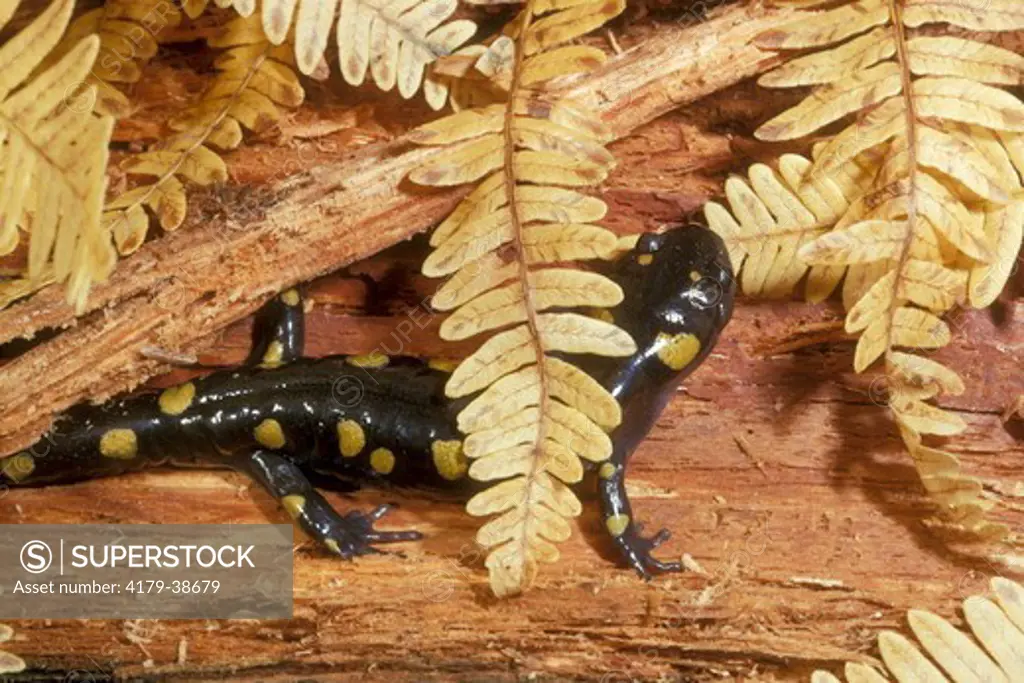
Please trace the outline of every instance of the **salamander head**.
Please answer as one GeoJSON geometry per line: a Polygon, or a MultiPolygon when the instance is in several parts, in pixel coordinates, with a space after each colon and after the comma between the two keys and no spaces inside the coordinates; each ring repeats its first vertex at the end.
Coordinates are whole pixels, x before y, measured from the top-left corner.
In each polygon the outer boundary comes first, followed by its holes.
{"type": "MultiPolygon", "coordinates": [[[[626,292],[626,299],[623,303],[624,319],[615,321],[629,331],[640,347],[658,347],[659,340],[674,340],[677,346],[691,344],[698,356],[703,357],[717,339],[718,334],[731,317],[736,286],[726,248],[720,237],[706,227],[694,223],[659,233],[645,233],[638,240],[633,250],[620,259],[616,276],[626,292]]],[[[667,363],[670,367],[689,353],[680,351],[678,358],[669,357],[667,363]]]]}

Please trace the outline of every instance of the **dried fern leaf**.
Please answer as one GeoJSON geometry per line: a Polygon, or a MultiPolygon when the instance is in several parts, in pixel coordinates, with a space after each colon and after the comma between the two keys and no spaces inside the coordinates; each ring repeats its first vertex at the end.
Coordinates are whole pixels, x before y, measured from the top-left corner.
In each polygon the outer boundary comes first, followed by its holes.
{"type": "Polygon", "coordinates": [[[454,371],[446,387],[446,393],[454,398],[468,395],[483,389],[504,375],[530,363],[539,337],[545,351],[572,353],[589,353],[611,356],[626,356],[636,351],[628,334],[612,324],[586,316],[570,313],[536,315],[536,335],[527,327],[521,326],[492,337],[454,371]]]}
{"type": "Polygon", "coordinates": [[[848,663],[845,668],[845,674],[849,683],[887,683],[887,679],[883,677],[874,670],[865,665],[857,663],[848,663]]]}
{"type": "Polygon", "coordinates": [[[965,387],[960,377],[953,371],[934,360],[911,354],[896,351],[891,354],[889,360],[895,371],[901,373],[904,384],[916,387],[922,387],[935,386],[940,392],[954,395],[960,395],[965,391],[965,387]]]}
{"type": "Polygon", "coordinates": [[[144,65],[155,56],[161,34],[179,25],[182,20],[182,13],[175,4],[159,0],[108,0],[100,7],[89,11],[76,18],[69,27],[64,37],[45,64],[50,64],[65,53],[82,38],[95,33],[100,39],[100,49],[93,68],[83,83],[95,86],[96,98],[95,111],[118,118],[126,118],[131,112],[130,102],[121,88],[139,82],[144,65]]]}
{"type": "Polygon", "coordinates": [[[811,683],[840,683],[839,679],[827,671],[819,671],[812,672],[811,683]]]}
{"type": "Polygon", "coordinates": [[[891,399],[891,407],[899,423],[904,427],[922,434],[930,434],[942,436],[951,436],[961,433],[966,430],[967,426],[963,419],[953,413],[946,411],[920,400],[906,398],[897,393],[891,399]]]}
{"type": "Polygon", "coordinates": [[[996,254],[991,263],[979,264],[969,270],[969,303],[976,308],[984,308],[992,304],[1003,289],[1009,277],[1013,273],[1024,232],[1024,202],[1017,201],[1010,206],[989,209],[985,216],[985,229],[987,240],[996,254]]]}
{"type": "MultiPolygon", "coordinates": [[[[846,118],[854,121],[815,147],[812,165],[789,183],[789,197],[780,206],[778,190],[770,184],[727,193],[735,220],[719,206],[709,206],[708,219],[723,234],[735,257],[743,258],[741,277],[746,293],[786,294],[809,268],[833,267],[830,277],[845,271],[843,290],[847,331],[859,334],[853,365],[859,373],[883,358],[892,411],[925,484],[948,521],[961,530],[972,529],[988,540],[1005,527],[983,521],[986,505],[975,482],[960,473],[955,456],[922,446],[922,435],[952,435],[966,428],[961,418],[926,402],[944,393],[962,391],[962,383],[952,371],[917,356],[913,351],[940,347],[950,342],[951,330],[939,317],[957,304],[989,305],[1006,281],[1020,247],[1023,215],[1021,187],[1023,101],[999,86],[1019,84],[1024,58],[1007,50],[965,37],[943,35],[944,28],[924,25],[947,24],[976,31],[1011,30],[1024,25],[1020,3],[996,0],[982,9],[957,0],[858,0],[798,3],[801,7],[822,8],[755,39],[760,46],[781,50],[818,48],[761,77],[760,84],[772,87],[815,86],[804,101],[764,124],[755,134],[766,141],[801,138],[846,118]],[[792,209],[803,188],[841,188],[835,214],[816,213],[814,224],[792,209]],[[779,236],[804,235],[809,225],[814,231],[791,254],[779,236]]],[[[813,291],[831,291],[818,284],[813,291]]]]}
{"type": "MultiPolygon", "coordinates": [[[[555,307],[613,307],[622,301],[622,290],[606,278],[596,274],[571,269],[550,268],[530,273],[527,278],[534,310],[539,311],[555,307]]],[[[518,282],[514,281],[476,297],[473,301],[462,306],[445,320],[440,331],[442,338],[450,340],[465,339],[487,331],[526,321],[528,317],[523,289],[518,282]]]]}
{"type": "Polygon", "coordinates": [[[511,66],[514,60],[504,54],[493,49],[497,46],[513,43],[507,36],[499,36],[489,44],[471,44],[457,50],[449,56],[441,57],[431,65],[430,76],[448,91],[448,99],[453,110],[458,112],[504,102],[511,80],[511,66]]]}
{"type": "Polygon", "coordinates": [[[967,79],[989,84],[1018,85],[1024,77],[1024,57],[1004,48],[952,36],[940,37],[921,36],[908,41],[910,67],[915,75],[948,76],[967,79]]]}
{"type": "MultiPolygon", "coordinates": [[[[344,79],[351,85],[361,85],[369,74],[376,85],[386,92],[396,88],[403,98],[409,99],[422,89],[429,105],[437,111],[443,107],[448,97],[447,80],[430,72],[437,58],[454,54],[476,32],[476,24],[467,20],[447,21],[457,8],[457,0],[263,0],[259,20],[268,39],[274,45],[283,45],[292,30],[294,37],[294,62],[303,75],[311,75],[322,62],[331,32],[335,30],[339,62],[344,79]]],[[[235,3],[240,14],[248,17],[256,6],[244,1],[240,7],[235,3]]]]}
{"type": "Polygon", "coordinates": [[[991,586],[999,605],[1006,613],[1009,618],[1018,629],[1024,632],[1024,587],[1017,583],[1003,577],[994,577],[991,582],[991,586]]]}
{"type": "Polygon", "coordinates": [[[13,17],[19,3],[14,0],[3,0],[0,3],[0,25],[6,25],[9,20],[13,17]]]}
{"type": "Polygon", "coordinates": [[[851,41],[830,52],[822,53],[814,53],[793,60],[779,68],[762,76],[758,81],[759,85],[766,87],[793,87],[817,85],[832,83],[847,76],[861,71],[883,60],[893,56],[895,47],[888,38],[888,33],[884,28],[877,27],[870,32],[851,41]]]}
{"type": "Polygon", "coordinates": [[[152,177],[153,181],[136,187],[112,199],[105,208],[104,220],[112,231],[118,251],[122,254],[132,253],[143,243],[149,228],[148,207],[164,230],[175,230],[183,223],[187,210],[186,190],[183,180],[202,186],[225,182],[228,177],[225,162],[212,147],[227,150],[237,148],[242,142],[244,129],[259,133],[272,126],[282,115],[281,107],[296,107],[303,101],[304,91],[293,68],[294,60],[289,45],[273,46],[263,34],[257,17],[238,17],[229,21],[208,41],[212,48],[225,48],[215,61],[217,75],[199,101],[170,120],[170,127],[178,132],[155,149],[127,158],[122,167],[128,174],[152,177]]]}
{"type": "MultiPolygon", "coordinates": [[[[501,422],[526,407],[538,405],[540,401],[540,375],[536,365],[530,365],[496,381],[468,405],[458,416],[458,428],[465,433],[472,433],[501,422]]],[[[612,428],[621,421],[621,410],[618,403],[591,377],[571,364],[557,358],[545,358],[546,377],[549,381],[549,393],[570,406],[589,413],[596,423],[605,428],[612,428]]]]}
{"type": "MultiPolygon", "coordinates": [[[[981,681],[996,683],[1008,683],[1021,680],[1024,670],[1024,620],[1014,620],[1020,613],[1024,591],[1019,583],[1000,577],[990,580],[990,592],[995,601],[985,596],[972,596],[963,601],[963,612],[969,632],[956,628],[944,618],[925,610],[909,610],[908,622],[917,642],[893,631],[882,631],[878,636],[878,647],[888,672],[900,682],[959,683],[975,683],[981,681]]],[[[846,680],[852,682],[867,681],[874,683],[887,680],[876,671],[862,664],[848,663],[845,668],[846,680]]],[[[825,670],[812,673],[811,681],[826,681],[839,680],[825,670]]]]}
{"type": "Polygon", "coordinates": [[[898,680],[907,679],[920,681],[924,683],[933,682],[937,683],[945,680],[938,668],[916,649],[911,641],[899,634],[891,631],[884,631],[878,635],[879,649],[883,660],[889,669],[898,680]]]}
{"type": "Polygon", "coordinates": [[[966,635],[937,615],[921,610],[911,610],[908,614],[908,620],[912,630],[932,658],[955,679],[966,679],[972,677],[987,681],[1007,681],[1006,676],[994,662],[966,635]]]}
{"type": "Polygon", "coordinates": [[[73,0],[58,0],[47,7],[35,20],[0,47],[0,185],[0,255],[12,252],[21,239],[19,229],[28,236],[28,262],[24,278],[5,283],[5,289],[29,293],[50,282],[68,283],[68,301],[81,311],[92,281],[105,279],[114,265],[114,253],[100,215],[106,184],[105,170],[113,119],[94,112],[95,86],[83,85],[100,51],[100,39],[94,35],[84,37],[48,66],[44,64],[66,29],[73,7],[73,0]]]}
{"type": "Polygon", "coordinates": [[[554,353],[624,356],[636,351],[631,337],[616,326],[578,313],[551,311],[557,308],[614,306],[623,298],[619,286],[605,277],[571,268],[572,261],[612,254],[618,242],[612,233],[594,224],[605,216],[606,204],[582,190],[603,181],[615,161],[603,146],[609,135],[594,117],[573,104],[550,101],[544,90],[549,81],[598,65],[603,58],[591,48],[561,46],[622,12],[622,2],[558,2],[531,0],[500,37],[483,49],[467,50],[465,59],[445,61],[444,70],[464,78],[474,70],[494,84],[485,104],[422,126],[407,136],[412,143],[434,146],[437,151],[409,176],[416,183],[432,186],[479,184],[435,231],[422,271],[431,277],[451,276],[433,298],[436,308],[454,311],[441,326],[442,338],[462,339],[501,329],[453,371],[445,390],[453,398],[478,394],[458,415],[473,479],[497,483],[472,498],[466,508],[473,515],[498,515],[480,528],[476,540],[490,551],[486,560],[493,592],[502,596],[523,591],[535,577],[539,563],[558,559],[556,544],[570,536],[568,518],[579,514],[580,504],[568,486],[583,477],[581,459],[600,461],[611,455],[611,443],[605,431],[617,425],[622,413],[615,399],[591,377],[554,353]]]}
{"type": "MultiPolygon", "coordinates": [[[[963,609],[965,618],[972,632],[976,633],[979,640],[996,663],[1007,673],[1024,671],[1024,630],[1015,627],[1008,613],[1001,610],[997,604],[987,598],[979,596],[972,596],[964,601],[963,609]]],[[[996,580],[1003,581],[1011,587],[1016,586],[1019,590],[1019,584],[1003,579],[996,580]]],[[[993,584],[993,591],[997,590],[993,584]]]]}
{"type": "Polygon", "coordinates": [[[791,25],[777,30],[764,33],[757,37],[756,43],[759,47],[777,50],[800,49],[827,46],[844,40],[888,21],[890,13],[880,0],[861,0],[857,2],[847,3],[834,10],[811,13],[799,23],[795,22],[791,25]]]}
{"type": "MultiPolygon", "coordinates": [[[[715,202],[708,202],[703,209],[708,225],[722,237],[728,247],[734,271],[739,275],[742,290],[746,295],[786,297],[807,272],[806,295],[809,300],[821,301],[832,292],[842,276],[844,270],[835,266],[855,262],[861,252],[875,259],[874,253],[860,249],[858,240],[846,240],[843,248],[839,237],[833,238],[832,251],[843,249],[842,256],[833,256],[831,260],[817,259],[821,265],[810,267],[809,259],[796,256],[800,249],[825,234],[849,206],[848,198],[858,187],[840,182],[824,174],[815,175],[811,161],[797,155],[785,155],[779,160],[777,172],[764,164],[750,167],[749,182],[733,177],[725,184],[729,208],[715,202]]],[[[820,239],[816,244],[827,244],[820,239]]]]}
{"type": "Polygon", "coordinates": [[[987,0],[982,4],[974,2],[959,2],[955,0],[908,0],[904,18],[906,25],[915,28],[929,23],[944,22],[972,31],[1002,31],[1019,30],[1024,27],[1024,9],[1014,0],[987,0]]]}
{"type": "Polygon", "coordinates": [[[890,62],[883,62],[832,84],[828,84],[818,89],[802,103],[762,125],[756,133],[759,138],[768,141],[779,141],[800,138],[864,108],[880,104],[901,91],[900,67],[890,62]]]}

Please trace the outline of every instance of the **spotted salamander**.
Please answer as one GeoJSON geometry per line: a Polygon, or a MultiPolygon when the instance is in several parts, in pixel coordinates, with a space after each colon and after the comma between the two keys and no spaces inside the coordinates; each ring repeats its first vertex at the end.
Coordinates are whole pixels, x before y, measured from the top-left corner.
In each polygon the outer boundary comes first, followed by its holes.
{"type": "MultiPolygon", "coordinates": [[[[271,493],[303,530],[331,552],[346,558],[377,551],[377,544],[419,539],[418,531],[379,531],[374,525],[388,510],[336,512],[309,481],[321,472],[356,481],[384,481],[399,486],[446,488],[469,494],[481,486],[465,477],[468,467],[454,419],[463,404],[445,398],[446,371],[432,362],[379,355],[303,358],[303,307],[297,290],[289,290],[271,300],[257,315],[257,343],[244,367],[219,371],[159,392],[139,393],[98,405],[82,404],[68,411],[34,447],[2,462],[2,473],[15,485],[46,485],[117,474],[154,466],[223,466],[247,473],[271,493]]],[[[623,409],[622,423],[612,431],[613,455],[596,468],[602,514],[608,531],[622,558],[643,577],[681,569],[680,563],[657,560],[651,552],[670,536],[666,529],[646,538],[635,521],[624,484],[626,464],[682,380],[705,359],[731,315],[735,284],[722,241],[706,227],[689,225],[658,234],[643,234],[630,251],[600,268],[623,287],[624,299],[617,307],[597,312],[632,334],[639,351],[627,358],[586,357],[574,359],[617,398],[623,409]]]]}

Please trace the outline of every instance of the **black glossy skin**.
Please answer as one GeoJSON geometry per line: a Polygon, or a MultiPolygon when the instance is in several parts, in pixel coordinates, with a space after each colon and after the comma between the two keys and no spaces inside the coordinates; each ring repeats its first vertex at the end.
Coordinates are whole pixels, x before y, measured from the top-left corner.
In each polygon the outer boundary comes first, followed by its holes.
{"type": "Polygon", "coordinates": [[[625,487],[625,470],[630,456],[650,430],[684,378],[699,366],[711,351],[732,314],[735,286],[728,255],[719,237],[705,227],[691,225],[659,234],[648,233],[640,237],[634,250],[617,261],[608,275],[620,283],[625,293],[624,301],[613,311],[615,322],[628,331],[637,343],[638,353],[624,360],[599,359],[595,364],[604,365],[600,369],[584,366],[618,399],[623,410],[622,422],[612,433],[613,453],[609,462],[615,468],[611,476],[600,476],[600,498],[605,519],[623,515],[630,521],[621,535],[613,535],[613,541],[630,566],[645,578],[654,574],[683,569],[678,562],[665,563],[653,557],[651,551],[670,537],[665,528],[650,537],[643,537],[641,525],[635,522],[625,487]],[[699,352],[680,370],[669,368],[658,356],[660,334],[693,334],[699,343],[699,352]],[[647,266],[639,262],[647,256],[654,256],[647,266]]]}
{"type": "MultiPolygon", "coordinates": [[[[443,395],[448,374],[415,359],[389,359],[386,367],[359,367],[357,359],[338,356],[316,359],[302,358],[302,306],[294,290],[270,301],[256,321],[262,338],[244,368],[216,372],[192,382],[195,394],[188,400],[151,393],[133,395],[98,406],[79,405],[60,418],[47,436],[20,457],[19,467],[5,462],[5,477],[18,485],[56,484],[161,465],[228,467],[248,473],[278,499],[306,532],[343,558],[376,551],[373,544],[418,539],[418,532],[378,532],[372,526],[387,510],[386,505],[369,513],[337,513],[307,480],[316,472],[356,481],[378,481],[400,486],[446,488],[469,494],[480,484],[439,471],[430,445],[462,440],[454,421],[459,408],[443,395]],[[357,455],[342,455],[338,425],[343,419],[358,424],[366,442],[357,455]],[[280,429],[259,431],[271,419],[280,429]],[[370,455],[385,448],[392,457],[370,455]]],[[[642,576],[681,569],[677,563],[661,563],[650,552],[669,536],[665,529],[646,539],[634,521],[623,483],[629,455],[644,438],[680,381],[704,360],[730,316],[734,289],[727,253],[718,237],[702,226],[689,226],[641,237],[635,249],[608,266],[607,274],[622,285],[626,299],[609,313],[637,342],[639,353],[624,359],[588,358],[579,363],[618,398],[623,408],[623,423],[612,432],[613,456],[600,471],[600,496],[604,517],[627,521],[609,530],[624,559],[642,576]],[[681,369],[669,367],[658,352],[667,335],[692,334],[697,350],[681,369]]]]}

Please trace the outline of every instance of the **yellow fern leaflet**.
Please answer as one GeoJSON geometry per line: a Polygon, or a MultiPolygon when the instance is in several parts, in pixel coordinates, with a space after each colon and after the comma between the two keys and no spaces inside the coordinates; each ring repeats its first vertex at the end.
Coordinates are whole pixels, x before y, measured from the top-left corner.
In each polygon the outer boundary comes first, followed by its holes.
{"type": "Polygon", "coordinates": [[[0,47],[0,255],[12,252],[21,240],[20,230],[28,235],[28,263],[24,278],[0,284],[0,300],[10,297],[9,289],[25,295],[51,282],[68,282],[68,301],[82,310],[91,282],[107,278],[116,257],[100,216],[106,184],[105,170],[113,119],[94,112],[95,86],[83,85],[100,50],[100,39],[94,35],[83,37],[49,66],[39,67],[58,43],[71,15],[74,0],[58,0],[45,9],[35,20],[0,47]]]}
{"type": "Polygon", "coordinates": [[[100,38],[100,47],[95,63],[84,83],[95,86],[97,95],[96,111],[120,118],[128,117],[131,108],[128,99],[118,86],[133,84],[141,80],[144,65],[157,54],[159,36],[182,23],[182,13],[175,4],[161,0],[106,0],[101,7],[86,12],[72,22],[62,40],[45,64],[49,64],[64,54],[83,37],[94,34],[100,38]]]}
{"type": "Polygon", "coordinates": [[[304,91],[293,68],[294,64],[290,45],[273,46],[263,34],[258,19],[238,17],[230,21],[208,40],[211,47],[225,48],[215,62],[218,74],[200,101],[172,119],[169,125],[179,133],[154,149],[131,157],[122,165],[126,173],[153,177],[154,181],[136,187],[109,201],[103,219],[112,232],[119,252],[127,255],[142,245],[149,228],[148,209],[157,217],[161,227],[169,231],[177,229],[185,219],[187,208],[184,180],[203,186],[227,181],[228,176],[225,162],[210,146],[226,150],[237,148],[243,140],[243,128],[256,132],[264,131],[282,116],[280,107],[296,107],[304,100],[304,91]]]}
{"type": "Polygon", "coordinates": [[[876,259],[877,251],[863,249],[858,238],[862,228],[849,237],[833,237],[830,246],[831,259],[818,259],[821,265],[809,266],[807,260],[797,256],[799,249],[826,233],[849,207],[851,199],[867,185],[867,174],[852,178],[811,175],[812,163],[799,155],[785,155],[779,160],[777,171],[765,165],[754,165],[749,172],[749,181],[733,177],[725,184],[729,208],[715,202],[708,202],[703,210],[709,227],[721,235],[728,246],[734,272],[739,273],[742,291],[749,296],[786,297],[809,270],[805,294],[810,301],[822,301],[835,289],[843,273],[842,265],[876,259]]]}
{"type": "MultiPolygon", "coordinates": [[[[988,594],[971,596],[963,601],[962,612],[970,633],[956,628],[940,616],[924,610],[910,610],[907,615],[908,624],[918,643],[894,631],[882,631],[877,637],[878,646],[886,672],[901,681],[933,681],[937,683],[961,683],[972,681],[1010,682],[1018,679],[1024,668],[1024,589],[1019,583],[1002,577],[990,579],[988,594]]],[[[848,663],[845,667],[845,677],[849,683],[887,681],[876,669],[858,663],[848,663]]],[[[839,683],[840,679],[825,671],[815,671],[811,678],[812,683],[839,683]]]]}
{"type": "Polygon", "coordinates": [[[415,183],[436,186],[479,184],[435,231],[423,270],[429,276],[450,278],[433,297],[436,309],[454,311],[440,328],[445,339],[462,339],[499,330],[453,372],[445,388],[450,397],[477,395],[458,416],[473,479],[498,483],[474,497],[466,507],[472,515],[497,515],[480,529],[476,540],[490,551],[486,562],[492,588],[498,596],[521,592],[533,581],[539,563],[558,559],[556,544],[571,535],[567,518],[580,514],[580,503],[568,485],[582,478],[581,458],[598,463],[611,455],[611,442],[606,433],[620,422],[621,412],[616,400],[594,379],[552,353],[622,356],[636,352],[632,338],[614,325],[583,315],[551,309],[570,307],[610,307],[622,301],[621,288],[603,276],[565,267],[576,259],[610,256],[618,244],[613,234],[595,224],[605,216],[607,205],[582,190],[604,180],[615,161],[603,144],[610,138],[596,119],[571,103],[549,102],[542,88],[546,81],[601,62],[592,48],[556,47],[600,25],[623,10],[622,2],[568,2],[556,6],[536,0],[489,47],[463,52],[452,64],[477,70],[495,85],[489,93],[499,100],[420,127],[407,137],[414,143],[436,147],[436,152],[409,176],[415,183]]]}
{"type": "MultiPolygon", "coordinates": [[[[333,28],[338,48],[338,58],[342,76],[351,85],[362,85],[368,74],[383,91],[397,90],[404,99],[412,98],[422,87],[427,102],[435,110],[441,109],[447,100],[448,88],[443,79],[429,72],[437,58],[452,54],[476,32],[476,24],[467,20],[447,21],[458,7],[458,0],[263,0],[259,19],[266,36],[273,45],[283,45],[291,31],[294,36],[294,58],[300,72],[308,76],[319,68],[333,28]]],[[[247,17],[255,12],[255,0],[225,0],[220,6],[233,5],[240,14],[247,17]]]]}
{"type": "Polygon", "coordinates": [[[1004,286],[1020,248],[1024,213],[1022,136],[1024,132],[1024,102],[999,86],[1020,84],[1024,58],[1002,48],[959,35],[943,36],[943,23],[975,31],[1023,29],[1024,15],[1020,2],[997,0],[977,6],[957,0],[857,0],[838,3],[810,1],[796,4],[819,9],[756,39],[762,47],[779,50],[812,49],[759,80],[767,87],[814,86],[806,99],[763,125],[755,134],[765,140],[789,140],[807,136],[835,122],[852,118],[856,121],[814,147],[811,160],[784,156],[777,170],[761,165],[751,168],[748,182],[732,178],[725,189],[730,208],[711,203],[705,208],[709,223],[726,239],[745,293],[786,296],[806,274],[808,299],[827,297],[842,277],[847,331],[859,335],[853,365],[859,373],[883,358],[891,409],[924,483],[952,526],[988,540],[1004,529],[983,520],[987,505],[974,481],[961,475],[956,457],[926,448],[922,436],[957,434],[967,426],[959,417],[926,401],[963,388],[955,372],[915,355],[919,350],[939,348],[950,341],[953,331],[940,317],[956,305],[988,306],[1004,286]]]}

